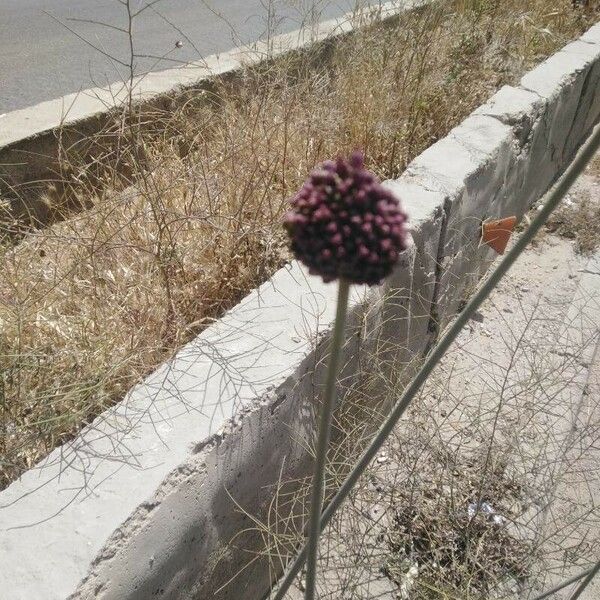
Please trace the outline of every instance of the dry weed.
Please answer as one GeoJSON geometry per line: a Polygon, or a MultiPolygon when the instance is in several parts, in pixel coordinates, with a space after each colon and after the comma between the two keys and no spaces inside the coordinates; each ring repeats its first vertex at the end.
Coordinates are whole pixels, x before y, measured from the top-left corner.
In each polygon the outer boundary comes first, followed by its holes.
{"type": "MultiPolygon", "coordinates": [[[[427,8],[384,25],[376,23],[334,45],[324,44],[313,51],[284,57],[165,101],[165,108],[119,111],[99,135],[66,144],[55,180],[46,190],[40,210],[53,225],[26,233],[18,245],[0,248],[0,484],[5,485],[117,400],[137,381],[284,263],[288,256],[279,220],[286,201],[317,161],[362,146],[369,166],[382,177],[397,177],[412,158],[454,126],[499,86],[514,81],[523,71],[583,31],[597,15],[597,2],[588,12],[574,11],[569,0],[503,0],[463,0],[427,8]]],[[[8,223],[8,229],[29,230],[28,222],[8,223]]]]}
{"type": "Polygon", "coordinates": [[[592,255],[597,249],[600,244],[600,201],[589,194],[575,203],[571,202],[560,207],[547,223],[547,230],[558,234],[562,236],[575,241],[578,252],[587,255],[592,255]]]}

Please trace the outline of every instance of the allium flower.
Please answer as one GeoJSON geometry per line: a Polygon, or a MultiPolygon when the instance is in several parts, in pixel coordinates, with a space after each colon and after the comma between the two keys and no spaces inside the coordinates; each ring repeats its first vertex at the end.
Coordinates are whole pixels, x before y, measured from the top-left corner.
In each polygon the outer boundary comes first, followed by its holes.
{"type": "Polygon", "coordinates": [[[314,170],[298,192],[291,200],[291,208],[284,217],[284,224],[291,238],[291,247],[295,256],[308,267],[311,274],[320,275],[326,283],[341,277],[351,283],[375,285],[379,283],[392,271],[400,252],[406,248],[406,216],[393,194],[381,185],[375,176],[364,168],[362,154],[356,151],[348,161],[341,159],[326,162],[314,170]]]}

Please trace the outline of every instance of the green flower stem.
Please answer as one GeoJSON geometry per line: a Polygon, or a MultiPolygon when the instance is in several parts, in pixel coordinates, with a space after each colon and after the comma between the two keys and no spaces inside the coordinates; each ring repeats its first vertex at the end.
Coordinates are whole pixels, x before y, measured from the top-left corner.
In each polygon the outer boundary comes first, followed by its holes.
{"type": "MultiPolygon", "coordinates": [[[[509,269],[543,226],[550,215],[554,211],[571,187],[600,148],[600,125],[597,125],[591,135],[556,185],[545,197],[541,209],[525,231],[457,317],[431,351],[422,367],[404,391],[392,411],[341,486],[324,511],[319,525],[324,528],[350,493],[357,482],[390,434],[423,384],[454,341],[464,326],[490,294],[509,269]]],[[[304,545],[292,562],[272,599],[282,600],[302,566],[307,555],[307,549],[304,545]]]]}
{"type": "Polygon", "coordinates": [[[324,395],[320,418],[314,475],[312,484],[307,553],[307,570],[305,594],[305,600],[314,600],[315,595],[316,573],[318,554],[318,546],[321,529],[321,515],[325,485],[326,462],[330,436],[331,423],[336,397],[336,384],[341,358],[345,335],[345,325],[348,303],[350,283],[344,279],[340,279],[338,289],[337,308],[325,385],[324,395]]]}

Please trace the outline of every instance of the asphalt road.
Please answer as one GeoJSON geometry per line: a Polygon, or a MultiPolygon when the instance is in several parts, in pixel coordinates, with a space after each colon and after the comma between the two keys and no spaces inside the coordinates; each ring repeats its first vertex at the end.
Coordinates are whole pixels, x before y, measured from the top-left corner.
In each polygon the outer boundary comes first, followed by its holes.
{"type": "MultiPolygon", "coordinates": [[[[129,36],[118,28],[127,28],[128,21],[125,0],[0,0],[0,114],[92,87],[101,87],[127,77],[130,58],[129,36]]],[[[129,0],[133,13],[148,5],[133,21],[133,33],[136,73],[170,68],[261,38],[270,29],[278,33],[296,29],[309,12],[313,0],[157,0],[129,0]]],[[[356,0],[314,0],[316,19],[325,19],[343,14],[352,8],[356,0]]]]}

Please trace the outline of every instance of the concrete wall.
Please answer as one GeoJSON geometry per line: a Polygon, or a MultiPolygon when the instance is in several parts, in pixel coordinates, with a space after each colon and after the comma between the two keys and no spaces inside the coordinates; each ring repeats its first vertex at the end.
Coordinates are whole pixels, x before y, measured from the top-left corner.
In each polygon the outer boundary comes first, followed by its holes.
{"type": "MultiPolygon", "coordinates": [[[[323,381],[324,362],[334,311],[335,287],[309,277],[296,262],[281,270],[131,392],[123,402],[100,417],[74,441],[62,447],[0,494],[0,589],[12,600],[62,600],[66,598],[116,600],[235,598],[259,599],[273,575],[262,561],[254,562],[229,585],[219,590],[250,559],[235,547],[254,548],[259,541],[250,517],[263,518],[277,481],[298,479],[311,472],[310,445],[315,433],[315,407],[323,381]]],[[[404,254],[398,271],[380,288],[354,291],[340,398],[358,375],[361,358],[375,348],[400,364],[421,356],[458,308],[494,256],[492,251],[479,245],[479,230],[482,219],[522,214],[561,174],[600,116],[600,24],[525,76],[518,87],[505,87],[443,139],[417,158],[399,180],[385,183],[398,193],[411,217],[413,244],[404,254]]]]}

